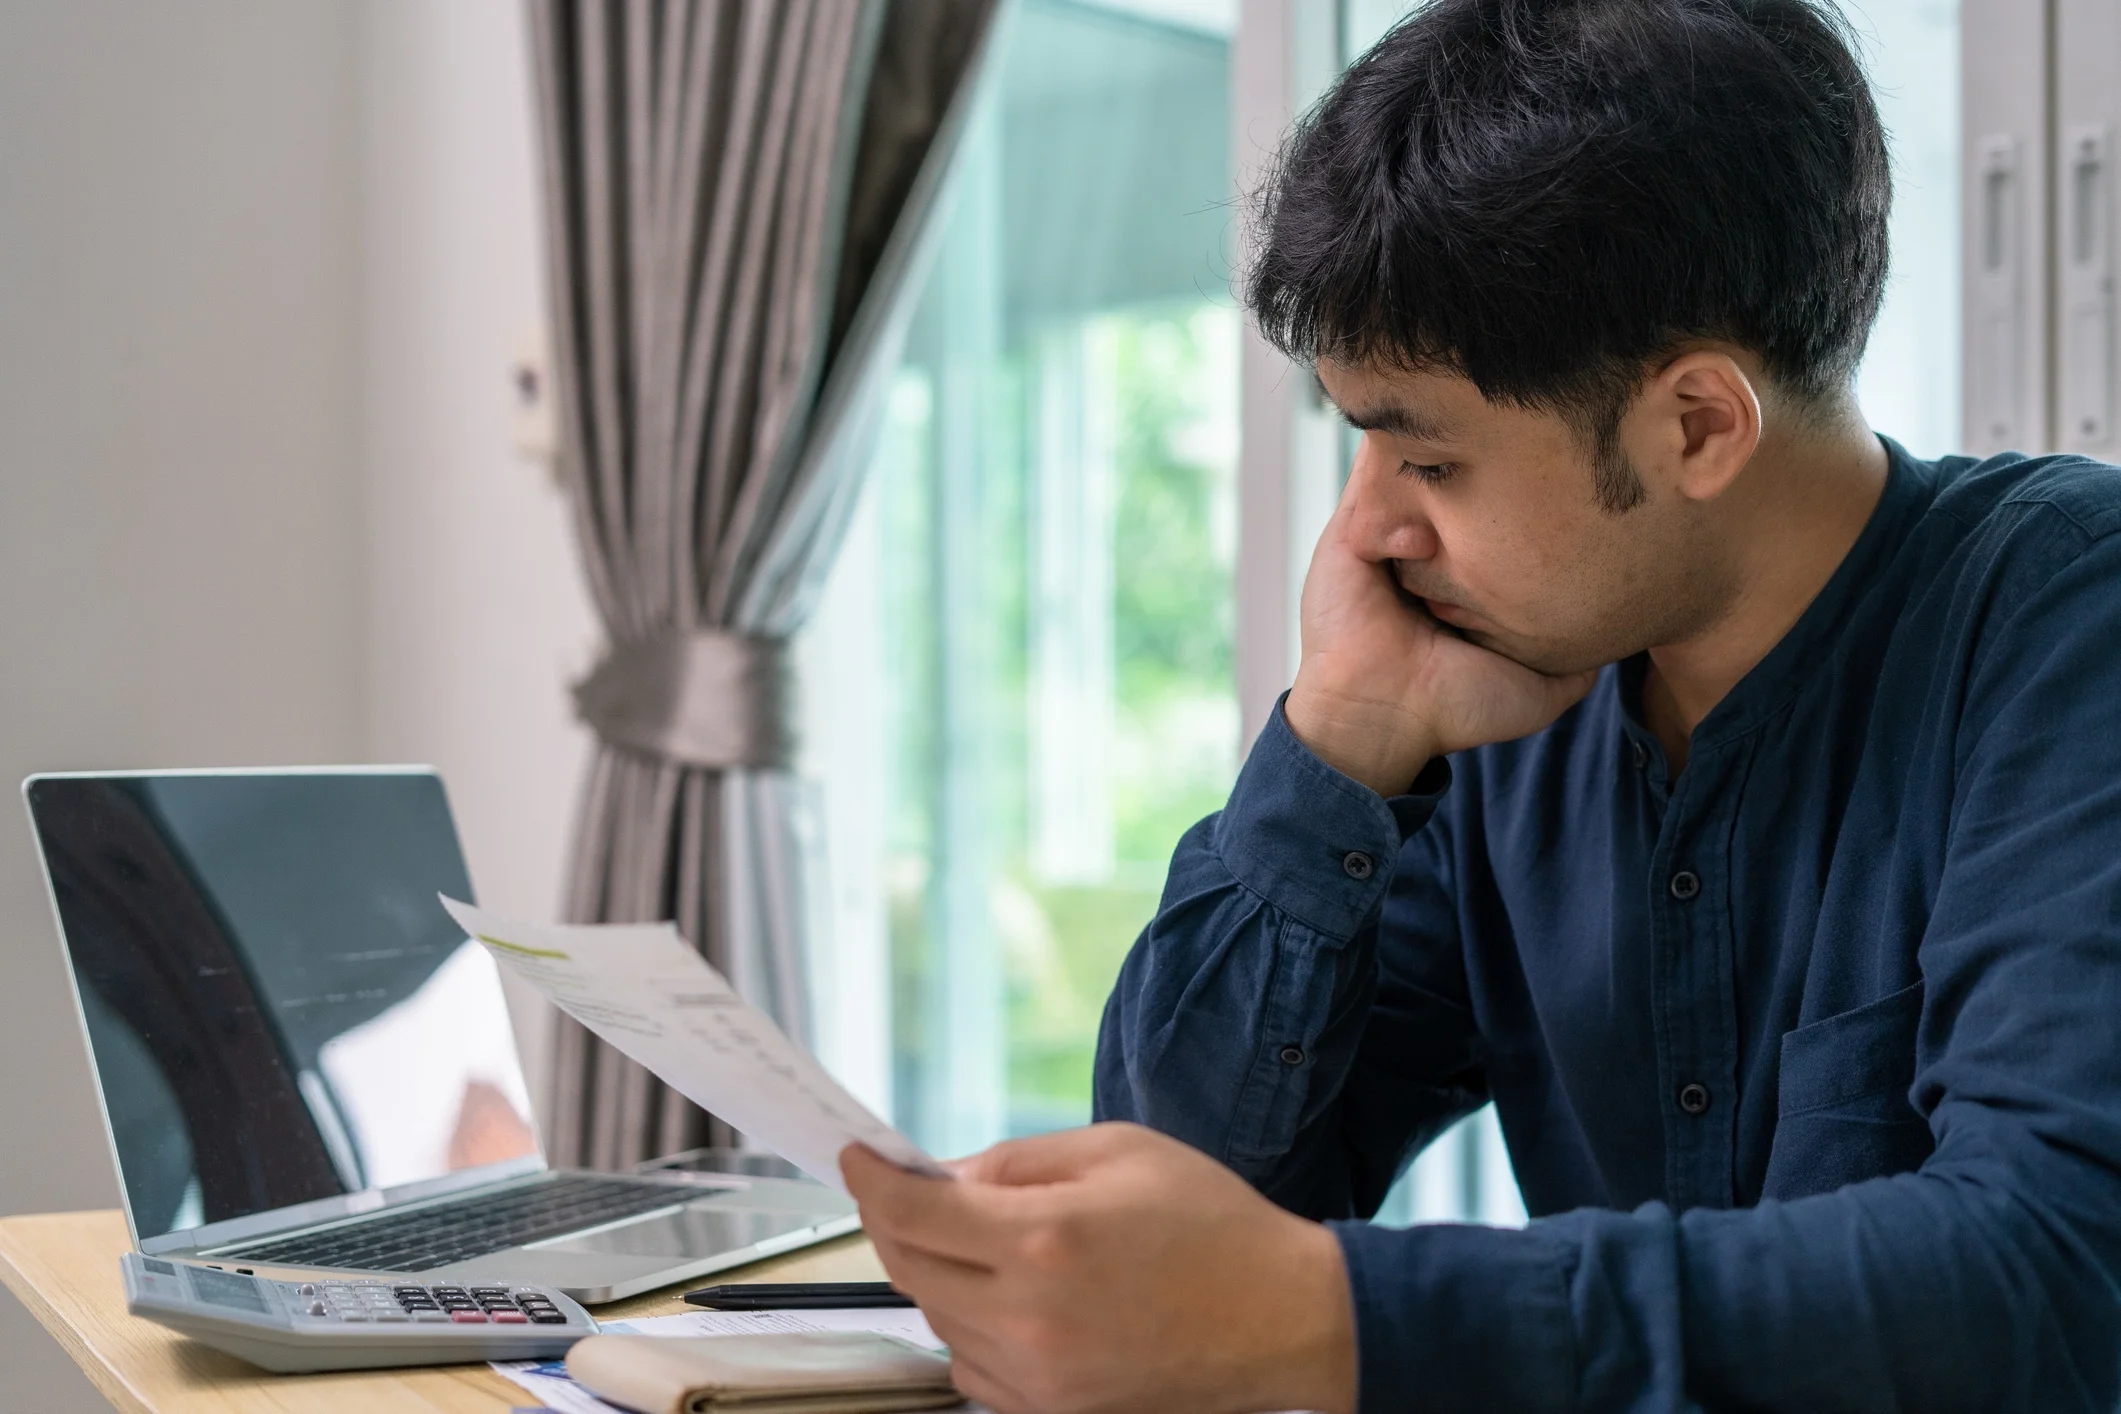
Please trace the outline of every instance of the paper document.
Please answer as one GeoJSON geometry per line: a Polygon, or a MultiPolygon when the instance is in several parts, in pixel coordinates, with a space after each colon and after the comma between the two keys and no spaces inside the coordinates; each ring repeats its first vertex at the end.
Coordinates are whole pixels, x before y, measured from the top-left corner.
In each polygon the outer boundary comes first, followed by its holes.
{"type": "MultiPolygon", "coordinates": [[[[707,1311],[624,1322],[601,1323],[600,1329],[608,1333],[659,1336],[701,1336],[747,1334],[775,1331],[863,1331],[895,1336],[926,1349],[945,1349],[919,1311],[903,1308],[865,1308],[861,1309],[758,1312],[707,1311]]],[[[612,1414],[618,1407],[602,1401],[567,1377],[563,1361],[493,1362],[492,1368],[530,1393],[555,1414],[612,1414]]],[[[984,1405],[959,1405],[955,1414],[986,1414],[984,1405]]]]}
{"type": "Polygon", "coordinates": [[[904,1168],[947,1176],[918,1146],[874,1115],[765,1015],[743,999],[667,922],[653,925],[542,925],[507,919],[445,897],[442,903],[461,926],[499,961],[580,1023],[682,1094],[824,1183],[845,1192],[836,1157],[844,1146],[859,1141],[904,1168]]]}

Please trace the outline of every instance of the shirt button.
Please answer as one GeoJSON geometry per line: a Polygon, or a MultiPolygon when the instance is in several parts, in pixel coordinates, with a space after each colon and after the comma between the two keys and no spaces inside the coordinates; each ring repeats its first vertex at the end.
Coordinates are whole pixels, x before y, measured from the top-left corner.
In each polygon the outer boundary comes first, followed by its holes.
{"type": "Polygon", "coordinates": [[[1301,1065],[1305,1058],[1305,1053],[1300,1047],[1293,1045],[1288,1045],[1281,1048],[1278,1054],[1280,1060],[1285,1064],[1291,1066],[1301,1065]]]}
{"type": "Polygon", "coordinates": [[[1698,876],[1691,871],[1682,870],[1676,873],[1670,878],[1668,886],[1671,897],[1681,901],[1689,901],[1697,896],[1701,889],[1701,882],[1698,876]]]}
{"type": "Polygon", "coordinates": [[[1707,1088],[1698,1083],[1691,1083],[1684,1086],[1679,1092],[1677,1099],[1680,1108],[1689,1115],[1699,1116],[1707,1111],[1711,1105],[1711,1096],[1707,1088]]]}
{"type": "Polygon", "coordinates": [[[1342,864],[1345,873],[1353,879],[1360,881],[1369,879],[1375,871],[1375,862],[1369,854],[1359,851],[1352,851],[1343,856],[1342,864]]]}
{"type": "Polygon", "coordinates": [[[1634,766],[1638,769],[1645,769],[1648,763],[1648,754],[1645,746],[1639,742],[1634,742],[1632,746],[1632,758],[1634,766]]]}

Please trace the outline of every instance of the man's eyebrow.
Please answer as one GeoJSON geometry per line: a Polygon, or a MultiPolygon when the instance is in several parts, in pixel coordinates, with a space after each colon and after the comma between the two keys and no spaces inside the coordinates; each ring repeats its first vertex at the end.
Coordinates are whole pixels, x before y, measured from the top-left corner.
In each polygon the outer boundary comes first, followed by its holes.
{"type": "Polygon", "coordinates": [[[1431,415],[1395,404],[1387,404],[1369,409],[1340,407],[1335,404],[1343,419],[1351,426],[1361,431],[1374,431],[1421,441],[1449,441],[1450,431],[1448,424],[1431,415]]]}

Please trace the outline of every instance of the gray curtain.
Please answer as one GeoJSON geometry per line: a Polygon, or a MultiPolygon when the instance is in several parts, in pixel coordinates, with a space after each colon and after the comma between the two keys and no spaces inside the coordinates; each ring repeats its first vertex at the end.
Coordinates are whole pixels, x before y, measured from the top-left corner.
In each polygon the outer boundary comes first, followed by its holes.
{"type": "MultiPolygon", "coordinates": [[[[787,638],[801,625],[836,550],[871,448],[882,383],[896,354],[936,223],[951,153],[991,43],[994,0],[529,0],[541,125],[562,470],[572,494],[586,573],[610,646],[575,698],[598,740],[583,792],[565,910],[575,922],[673,920],[710,960],[800,1039],[806,1035],[802,850],[784,690],[787,638]]],[[[564,1018],[555,1051],[551,1151],[557,1162],[606,1168],[729,1137],[727,1130],[564,1018]]]]}

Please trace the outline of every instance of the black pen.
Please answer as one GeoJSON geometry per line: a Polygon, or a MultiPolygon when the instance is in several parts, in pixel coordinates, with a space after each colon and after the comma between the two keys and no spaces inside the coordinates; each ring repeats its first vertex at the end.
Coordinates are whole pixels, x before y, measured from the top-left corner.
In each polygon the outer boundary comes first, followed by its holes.
{"type": "Polygon", "coordinates": [[[690,1304],[724,1310],[749,1311],[784,1309],[819,1309],[915,1306],[914,1301],[887,1282],[753,1283],[712,1286],[684,1293],[683,1300],[690,1304]]]}

